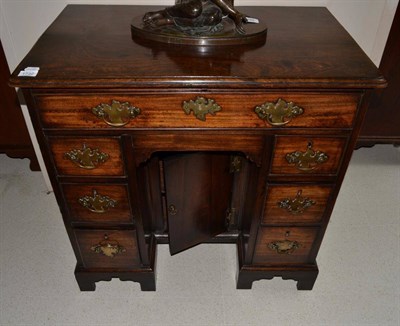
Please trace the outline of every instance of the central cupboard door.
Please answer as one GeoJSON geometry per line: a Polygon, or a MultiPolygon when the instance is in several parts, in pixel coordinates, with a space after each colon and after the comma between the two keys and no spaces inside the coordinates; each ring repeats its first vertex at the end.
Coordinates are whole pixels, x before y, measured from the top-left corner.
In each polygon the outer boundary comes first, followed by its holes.
{"type": "Polygon", "coordinates": [[[206,241],[226,230],[226,215],[230,206],[233,181],[233,175],[230,171],[231,154],[227,153],[194,152],[196,153],[180,153],[163,157],[168,219],[170,253],[174,254],[206,241]]]}

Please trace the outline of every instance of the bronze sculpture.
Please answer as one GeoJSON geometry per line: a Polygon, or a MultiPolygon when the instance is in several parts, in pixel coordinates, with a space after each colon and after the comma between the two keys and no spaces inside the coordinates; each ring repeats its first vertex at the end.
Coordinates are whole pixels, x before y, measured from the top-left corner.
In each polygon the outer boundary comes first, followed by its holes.
{"type": "MultiPolygon", "coordinates": [[[[240,12],[234,5],[234,0],[176,0],[175,5],[159,10],[143,13],[139,16],[133,18],[131,25],[132,38],[136,41],[153,41],[171,44],[203,46],[235,45],[262,44],[266,42],[267,28],[265,23],[240,12]]],[[[247,8],[251,12],[255,12],[253,9],[247,8]]]]}
{"type": "Polygon", "coordinates": [[[246,34],[242,24],[246,22],[246,16],[234,8],[232,0],[177,0],[175,5],[159,11],[145,13],[143,20],[144,24],[150,27],[157,27],[170,25],[174,25],[184,32],[193,35],[200,35],[211,34],[221,30],[222,26],[221,23],[224,18],[228,17],[233,20],[236,27],[236,31],[240,34],[246,34]]]}

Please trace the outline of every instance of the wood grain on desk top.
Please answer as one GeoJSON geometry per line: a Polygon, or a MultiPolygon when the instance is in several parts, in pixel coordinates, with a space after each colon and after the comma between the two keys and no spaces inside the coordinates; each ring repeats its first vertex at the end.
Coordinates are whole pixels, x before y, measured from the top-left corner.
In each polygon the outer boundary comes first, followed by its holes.
{"type": "Polygon", "coordinates": [[[240,11],[267,22],[268,32],[266,44],[258,47],[220,47],[211,53],[209,49],[152,43],[137,43],[131,39],[130,23],[133,17],[142,15],[146,12],[161,7],[137,6],[69,5],[43,35],[13,74],[10,81],[11,86],[52,88],[63,87],[193,87],[290,88],[367,88],[384,87],[386,82],[376,67],[326,8],[298,7],[239,7],[240,11]],[[40,66],[40,71],[36,78],[17,77],[18,72],[29,66],[40,66]]]}

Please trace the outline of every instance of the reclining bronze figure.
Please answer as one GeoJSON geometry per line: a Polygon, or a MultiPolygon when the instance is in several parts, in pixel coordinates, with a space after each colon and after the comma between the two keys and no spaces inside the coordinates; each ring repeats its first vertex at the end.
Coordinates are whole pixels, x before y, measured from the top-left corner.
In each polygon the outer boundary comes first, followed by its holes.
{"type": "Polygon", "coordinates": [[[230,18],[234,23],[236,27],[236,31],[240,34],[246,34],[242,24],[247,22],[245,15],[236,10],[233,4],[233,0],[177,0],[175,5],[159,11],[149,12],[144,15],[143,20],[144,25],[153,28],[163,26],[174,25],[182,31],[190,35],[209,35],[220,31],[224,28],[221,23],[223,19],[230,18]]]}

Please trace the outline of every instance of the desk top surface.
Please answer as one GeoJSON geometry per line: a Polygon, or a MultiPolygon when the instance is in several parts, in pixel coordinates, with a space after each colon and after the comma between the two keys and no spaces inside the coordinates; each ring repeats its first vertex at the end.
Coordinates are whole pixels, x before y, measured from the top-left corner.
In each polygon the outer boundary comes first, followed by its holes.
{"type": "Polygon", "coordinates": [[[227,88],[366,88],[384,87],[385,80],[372,62],[326,8],[304,7],[237,7],[242,12],[265,21],[268,27],[267,42],[260,46],[226,46],[207,48],[173,45],[152,42],[137,42],[132,40],[130,25],[133,18],[162,7],[139,6],[69,5],[45,32],[15,71],[10,80],[11,85],[21,87],[56,88],[146,88],[150,87],[227,88]],[[31,66],[41,68],[36,77],[16,77],[19,71],[31,66]]]}

